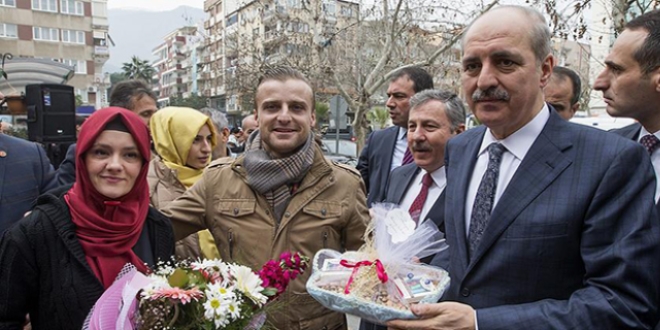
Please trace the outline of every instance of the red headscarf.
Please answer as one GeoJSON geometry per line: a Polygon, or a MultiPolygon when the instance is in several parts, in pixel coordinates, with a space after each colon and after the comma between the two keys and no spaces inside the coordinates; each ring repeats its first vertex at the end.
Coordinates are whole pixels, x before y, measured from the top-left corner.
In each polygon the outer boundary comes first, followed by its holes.
{"type": "Polygon", "coordinates": [[[109,107],[97,111],[88,118],[82,126],[78,139],[76,154],[76,181],[71,189],[64,195],[69,208],[73,223],[77,226],[76,233],[85,253],[87,262],[106,289],[113,283],[122,267],[130,262],[142,273],[148,269],[132,249],[139,239],[148,212],[149,202],[149,190],[146,178],[150,156],[150,141],[147,127],[141,119],[131,111],[117,107],[109,107]],[[118,199],[111,199],[102,195],[94,188],[87,170],[84,155],[94,144],[106,125],[119,117],[132,136],[143,159],[142,168],[130,192],[118,199]]]}

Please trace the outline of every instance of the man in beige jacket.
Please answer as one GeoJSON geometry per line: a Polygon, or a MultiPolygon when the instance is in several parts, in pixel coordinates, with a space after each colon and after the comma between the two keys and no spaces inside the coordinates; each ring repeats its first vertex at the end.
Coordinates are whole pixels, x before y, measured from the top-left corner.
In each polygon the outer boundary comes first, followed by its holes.
{"type": "MultiPolygon", "coordinates": [[[[257,119],[260,127],[247,141],[245,153],[233,161],[219,160],[209,166],[200,180],[182,196],[162,211],[172,219],[177,239],[206,228],[211,231],[223,260],[236,262],[257,269],[270,259],[276,259],[283,251],[297,251],[311,258],[319,249],[356,250],[363,244],[362,236],[369,217],[366,205],[365,188],[358,172],[352,168],[333,163],[325,159],[319,146],[315,143],[312,128],[315,122],[313,89],[305,77],[296,70],[284,67],[267,70],[260,79],[256,91],[257,119]]],[[[268,320],[279,329],[346,329],[345,315],[325,309],[306,293],[305,284],[310,274],[311,270],[292,282],[281,299],[282,305],[268,320]]]]}

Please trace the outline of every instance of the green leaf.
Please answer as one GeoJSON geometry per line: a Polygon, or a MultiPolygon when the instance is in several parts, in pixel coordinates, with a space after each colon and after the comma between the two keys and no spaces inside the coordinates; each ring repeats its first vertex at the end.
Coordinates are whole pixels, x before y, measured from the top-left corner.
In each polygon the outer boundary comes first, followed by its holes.
{"type": "Polygon", "coordinates": [[[277,293],[277,289],[272,287],[267,287],[269,288],[265,288],[261,293],[266,296],[270,297],[271,296],[275,296],[277,293]]]}
{"type": "Polygon", "coordinates": [[[169,275],[168,282],[171,287],[175,287],[184,288],[188,283],[189,282],[188,275],[185,271],[179,268],[178,268],[170,276],[169,275]]]}
{"type": "Polygon", "coordinates": [[[8,80],[8,78],[7,74],[4,70],[0,69],[0,73],[2,76],[3,77],[7,80],[8,80]]]}

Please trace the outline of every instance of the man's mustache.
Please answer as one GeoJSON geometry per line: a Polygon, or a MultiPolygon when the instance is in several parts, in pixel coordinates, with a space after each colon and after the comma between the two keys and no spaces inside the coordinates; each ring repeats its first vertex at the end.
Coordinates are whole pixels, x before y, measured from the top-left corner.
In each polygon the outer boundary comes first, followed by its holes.
{"type": "Polygon", "coordinates": [[[425,143],[417,144],[419,143],[415,143],[413,144],[412,144],[411,148],[413,152],[420,152],[431,151],[432,149],[430,145],[425,143]]]}
{"type": "Polygon", "coordinates": [[[472,100],[476,102],[483,101],[507,101],[510,99],[510,95],[504,90],[496,88],[490,88],[486,90],[477,89],[472,95],[472,100]]]}

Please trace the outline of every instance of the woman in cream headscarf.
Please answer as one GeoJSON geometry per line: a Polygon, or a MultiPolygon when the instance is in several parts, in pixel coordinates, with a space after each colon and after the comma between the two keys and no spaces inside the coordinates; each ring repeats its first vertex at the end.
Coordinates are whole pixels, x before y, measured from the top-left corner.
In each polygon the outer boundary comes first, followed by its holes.
{"type": "MultiPolygon", "coordinates": [[[[150,120],[150,127],[155,150],[158,155],[151,162],[149,169],[148,179],[150,190],[150,202],[156,209],[162,209],[175,199],[181,195],[197,181],[201,178],[204,168],[211,162],[211,153],[216,143],[216,133],[213,125],[209,117],[192,108],[174,107],[167,107],[155,113],[150,120]]],[[[210,233],[206,229],[177,242],[176,247],[176,258],[219,258],[219,253],[210,233]]]]}

